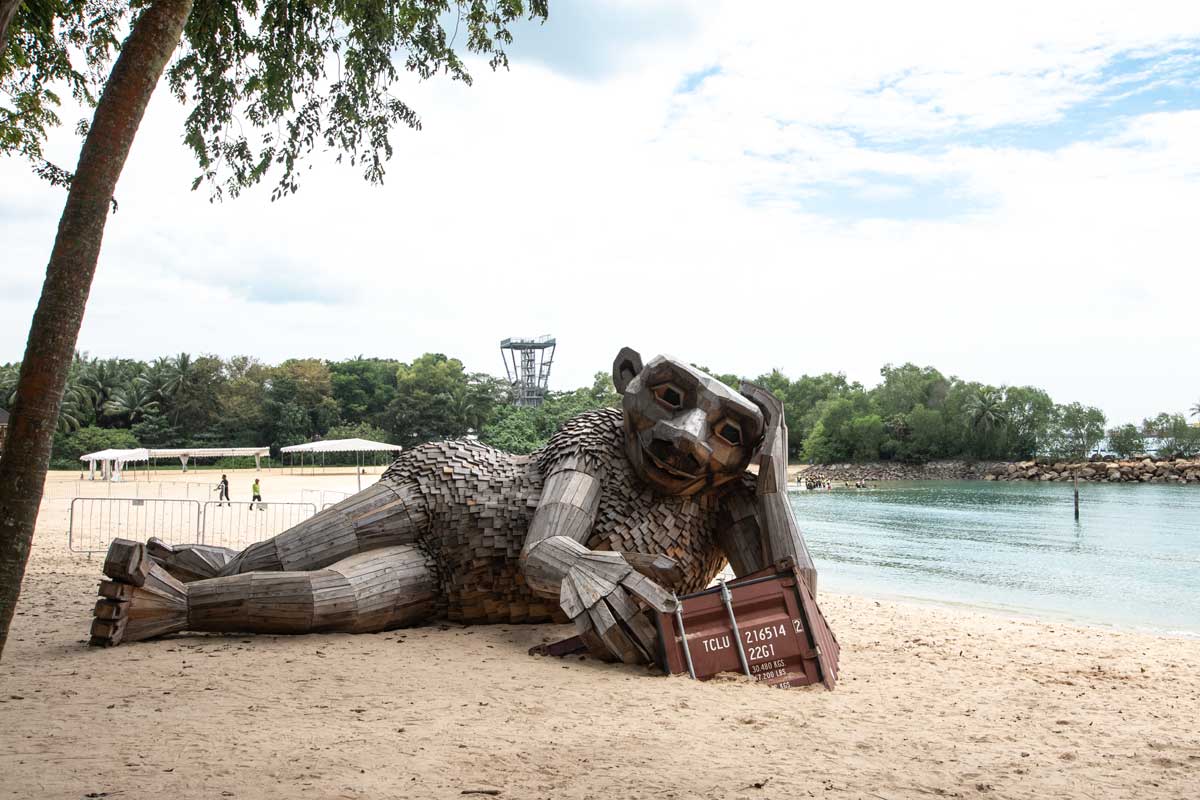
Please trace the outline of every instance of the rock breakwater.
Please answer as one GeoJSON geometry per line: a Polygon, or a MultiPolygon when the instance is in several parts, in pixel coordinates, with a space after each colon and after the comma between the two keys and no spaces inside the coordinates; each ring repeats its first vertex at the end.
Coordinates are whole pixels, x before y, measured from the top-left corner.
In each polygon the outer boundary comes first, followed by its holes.
{"type": "Polygon", "coordinates": [[[1074,462],[1033,460],[995,466],[984,475],[984,480],[1015,481],[1070,481],[1077,473],[1080,481],[1102,482],[1149,483],[1177,483],[1200,484],[1200,459],[1190,460],[1185,459],[1161,460],[1146,458],[1139,460],[1105,460],[1074,462]]]}
{"type": "Polygon", "coordinates": [[[897,462],[879,462],[812,465],[800,471],[800,479],[828,480],[836,484],[849,481],[944,480],[983,479],[994,468],[1007,465],[994,462],[969,462],[961,460],[930,461],[924,464],[909,464],[897,462]]]}
{"type": "Polygon", "coordinates": [[[934,461],[924,464],[910,464],[885,462],[812,465],[800,468],[799,479],[830,481],[835,484],[856,481],[941,480],[1031,481],[1070,481],[1077,473],[1080,481],[1097,482],[1200,484],[1200,459],[1146,459],[1120,460],[1071,461],[1042,459],[1017,462],[972,462],[961,460],[934,461]]]}

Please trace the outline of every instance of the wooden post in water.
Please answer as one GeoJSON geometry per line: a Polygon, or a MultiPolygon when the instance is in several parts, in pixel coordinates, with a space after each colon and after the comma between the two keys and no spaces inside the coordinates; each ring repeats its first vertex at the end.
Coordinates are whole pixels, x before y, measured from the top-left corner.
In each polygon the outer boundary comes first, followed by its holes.
{"type": "Polygon", "coordinates": [[[1077,522],[1080,516],[1079,503],[1078,473],[1073,471],[1074,495],[1074,517],[1077,522]]]}

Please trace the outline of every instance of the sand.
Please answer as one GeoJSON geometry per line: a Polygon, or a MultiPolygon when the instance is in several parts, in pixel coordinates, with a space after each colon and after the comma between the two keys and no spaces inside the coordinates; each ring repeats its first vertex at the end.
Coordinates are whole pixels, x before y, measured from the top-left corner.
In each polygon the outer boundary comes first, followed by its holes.
{"type": "MultiPolygon", "coordinates": [[[[1068,625],[971,611],[822,593],[819,599],[842,644],[842,675],[838,689],[773,690],[732,678],[702,683],[653,675],[643,668],[526,655],[528,647],[569,633],[558,626],[434,626],[374,635],[248,636],[185,635],[102,650],[84,646],[100,561],[66,552],[66,497],[74,490],[64,482],[44,506],[22,599],[0,670],[0,795],[20,797],[453,798],[469,790],[495,790],[501,798],[931,798],[1200,798],[1200,644],[1197,640],[1068,625]]],[[[345,489],[355,477],[267,475],[263,486],[278,498],[305,488],[345,489]]],[[[236,497],[246,475],[232,476],[236,497]]]]}

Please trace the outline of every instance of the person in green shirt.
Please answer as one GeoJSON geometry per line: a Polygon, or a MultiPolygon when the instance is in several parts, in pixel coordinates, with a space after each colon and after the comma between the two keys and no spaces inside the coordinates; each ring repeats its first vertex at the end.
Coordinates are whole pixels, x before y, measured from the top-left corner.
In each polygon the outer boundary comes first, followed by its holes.
{"type": "Polygon", "coordinates": [[[252,510],[254,507],[254,502],[259,502],[258,510],[265,510],[262,501],[260,483],[258,478],[255,478],[252,487],[252,499],[250,507],[252,510]]]}

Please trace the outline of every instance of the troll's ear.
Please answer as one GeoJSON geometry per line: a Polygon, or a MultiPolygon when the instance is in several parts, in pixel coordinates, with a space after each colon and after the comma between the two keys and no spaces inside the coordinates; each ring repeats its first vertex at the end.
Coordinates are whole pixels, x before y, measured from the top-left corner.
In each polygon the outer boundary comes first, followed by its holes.
{"type": "MultiPolygon", "coordinates": [[[[744,381],[741,385],[741,394],[756,405],[762,411],[764,423],[763,429],[764,435],[762,443],[766,444],[773,431],[777,436],[780,429],[786,430],[784,423],[783,404],[772,392],[755,384],[744,381]]],[[[786,438],[786,432],[782,435],[786,438]]]]}
{"type": "Polygon", "coordinates": [[[624,346],[618,354],[613,364],[613,382],[617,393],[623,393],[630,382],[642,371],[643,365],[640,355],[633,349],[624,346]]]}
{"type": "Polygon", "coordinates": [[[784,421],[783,404],[769,390],[748,382],[742,382],[741,393],[762,411],[764,418],[764,435],[756,451],[756,456],[759,466],[759,472],[756,492],[760,496],[768,494],[782,494],[786,499],[787,441],[787,430],[784,421]]]}

